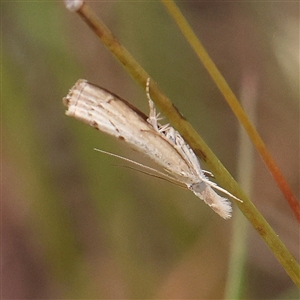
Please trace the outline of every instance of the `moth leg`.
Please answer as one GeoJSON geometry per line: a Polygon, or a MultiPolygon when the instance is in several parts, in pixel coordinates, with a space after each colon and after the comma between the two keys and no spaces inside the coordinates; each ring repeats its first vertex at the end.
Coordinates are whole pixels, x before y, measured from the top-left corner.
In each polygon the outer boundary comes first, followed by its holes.
{"type": "Polygon", "coordinates": [[[152,125],[152,126],[156,131],[160,132],[160,124],[157,122],[162,119],[158,116],[161,114],[157,113],[156,114],[156,109],[154,103],[151,98],[150,93],[150,78],[147,79],[146,88],[146,94],[148,99],[149,105],[149,116],[147,120],[148,123],[152,125]]]}
{"type": "Polygon", "coordinates": [[[208,177],[213,178],[215,177],[214,174],[209,171],[205,170],[202,170],[204,175],[208,177]]]}

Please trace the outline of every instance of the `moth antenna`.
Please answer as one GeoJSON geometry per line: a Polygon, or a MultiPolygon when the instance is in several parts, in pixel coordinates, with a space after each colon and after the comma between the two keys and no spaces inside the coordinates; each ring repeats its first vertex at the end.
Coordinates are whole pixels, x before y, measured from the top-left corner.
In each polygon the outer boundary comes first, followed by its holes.
{"type": "Polygon", "coordinates": [[[153,101],[151,100],[150,91],[150,78],[151,77],[147,78],[146,85],[146,93],[148,100],[149,100],[153,101]]]}
{"type": "Polygon", "coordinates": [[[147,174],[154,177],[159,178],[163,180],[166,180],[181,187],[186,189],[187,187],[183,184],[182,184],[172,177],[166,174],[148,166],[137,162],[130,159],[113,153],[98,149],[99,148],[94,148],[94,150],[111,156],[118,158],[131,163],[145,169],[157,174],[159,175],[157,175],[145,172],[141,170],[133,168],[129,166],[123,166],[137,171],[138,171],[142,173],[147,174]]]}
{"type": "MultiPolygon", "coordinates": [[[[182,184],[171,177],[166,175],[167,174],[162,173],[158,175],[153,174],[130,166],[123,165],[122,167],[130,169],[141,173],[155,178],[163,180],[180,187],[180,188],[187,189],[188,191],[188,187],[184,184],[182,184]],[[161,176],[163,175],[164,177],[161,176]]],[[[157,170],[153,169],[151,170],[153,170],[157,172],[157,170]]]]}

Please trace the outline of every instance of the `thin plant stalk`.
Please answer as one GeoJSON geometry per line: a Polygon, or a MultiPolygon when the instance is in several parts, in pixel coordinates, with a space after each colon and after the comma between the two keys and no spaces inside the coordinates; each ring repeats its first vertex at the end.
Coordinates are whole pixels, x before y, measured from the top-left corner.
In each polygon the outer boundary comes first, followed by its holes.
{"type": "Polygon", "coordinates": [[[161,0],[169,13],[173,18],[180,29],[184,36],[191,46],[217,86],[229,105],[242,126],[243,126],[257,150],[258,151],[284,196],[300,224],[300,204],[276,163],[257,131],[255,127],[251,122],[236,97],[210,57],[175,3],[171,0],[161,0]]]}
{"type": "MultiPolygon", "coordinates": [[[[248,223],[239,211],[233,216],[231,248],[229,261],[228,274],[226,282],[225,295],[225,299],[243,299],[243,295],[245,279],[245,274],[244,270],[247,252],[247,243],[249,228],[248,223]]],[[[252,182],[254,170],[254,152],[253,146],[248,136],[241,126],[239,129],[239,142],[238,165],[238,181],[247,194],[251,196],[252,188],[252,182]]],[[[257,90],[257,75],[247,70],[242,78],[241,83],[242,88],[240,97],[242,105],[248,113],[249,117],[255,125],[256,124],[257,90]]]]}

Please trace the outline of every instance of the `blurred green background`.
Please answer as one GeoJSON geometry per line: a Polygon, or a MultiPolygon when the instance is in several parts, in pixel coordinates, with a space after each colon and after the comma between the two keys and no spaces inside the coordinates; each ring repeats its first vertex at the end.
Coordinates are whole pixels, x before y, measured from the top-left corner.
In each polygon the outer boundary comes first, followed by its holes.
{"type": "MultiPolygon", "coordinates": [[[[138,155],[114,139],[64,115],[62,99],[77,79],[83,78],[106,88],[126,99],[144,112],[148,113],[145,91],[136,84],[77,15],[68,12],[61,1],[1,1],[2,16],[2,70],[1,75],[2,133],[2,298],[10,299],[222,299],[227,284],[229,256],[232,245],[233,220],[224,221],[190,192],[170,184],[122,167],[124,163],[94,151],[94,147],[122,155],[149,164],[142,155],[138,155]]],[[[299,198],[299,2],[199,2],[179,2],[183,12],[233,90],[239,98],[245,90],[255,109],[256,126],[295,193],[299,198]]],[[[293,254],[299,258],[299,227],[294,216],[261,160],[255,152],[253,159],[253,173],[239,165],[239,152],[240,144],[237,122],[221,95],[169,16],[160,2],[97,1],[90,4],[118,38],[155,80],[204,139],[236,179],[238,166],[251,185],[250,196],[293,254]]],[[[245,230],[246,250],[241,299],[295,299],[298,291],[253,228],[245,230]]],[[[239,210],[234,206],[234,219],[239,210]]]]}

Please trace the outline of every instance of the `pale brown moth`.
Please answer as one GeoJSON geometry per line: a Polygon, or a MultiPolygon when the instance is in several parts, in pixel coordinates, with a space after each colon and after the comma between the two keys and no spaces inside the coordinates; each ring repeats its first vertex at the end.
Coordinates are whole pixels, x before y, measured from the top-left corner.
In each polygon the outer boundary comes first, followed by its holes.
{"type": "MultiPolygon", "coordinates": [[[[198,158],[190,147],[176,130],[168,124],[164,125],[159,124],[160,117],[157,113],[149,94],[149,84],[147,84],[147,94],[149,103],[150,111],[148,118],[131,104],[110,92],[84,80],[78,80],[69,93],[63,100],[63,102],[67,108],[66,115],[71,116],[86,123],[99,130],[126,142],[132,148],[142,153],[147,156],[164,169],[167,173],[162,173],[155,170],[154,171],[176,182],[180,185],[184,185],[207,204],[224,219],[230,218],[232,210],[231,203],[225,198],[217,194],[214,190],[218,190],[237,200],[242,201],[221,187],[211,181],[204,175],[210,172],[202,171],[198,158]]],[[[152,168],[145,166],[145,168],[152,170],[152,168]]]]}

